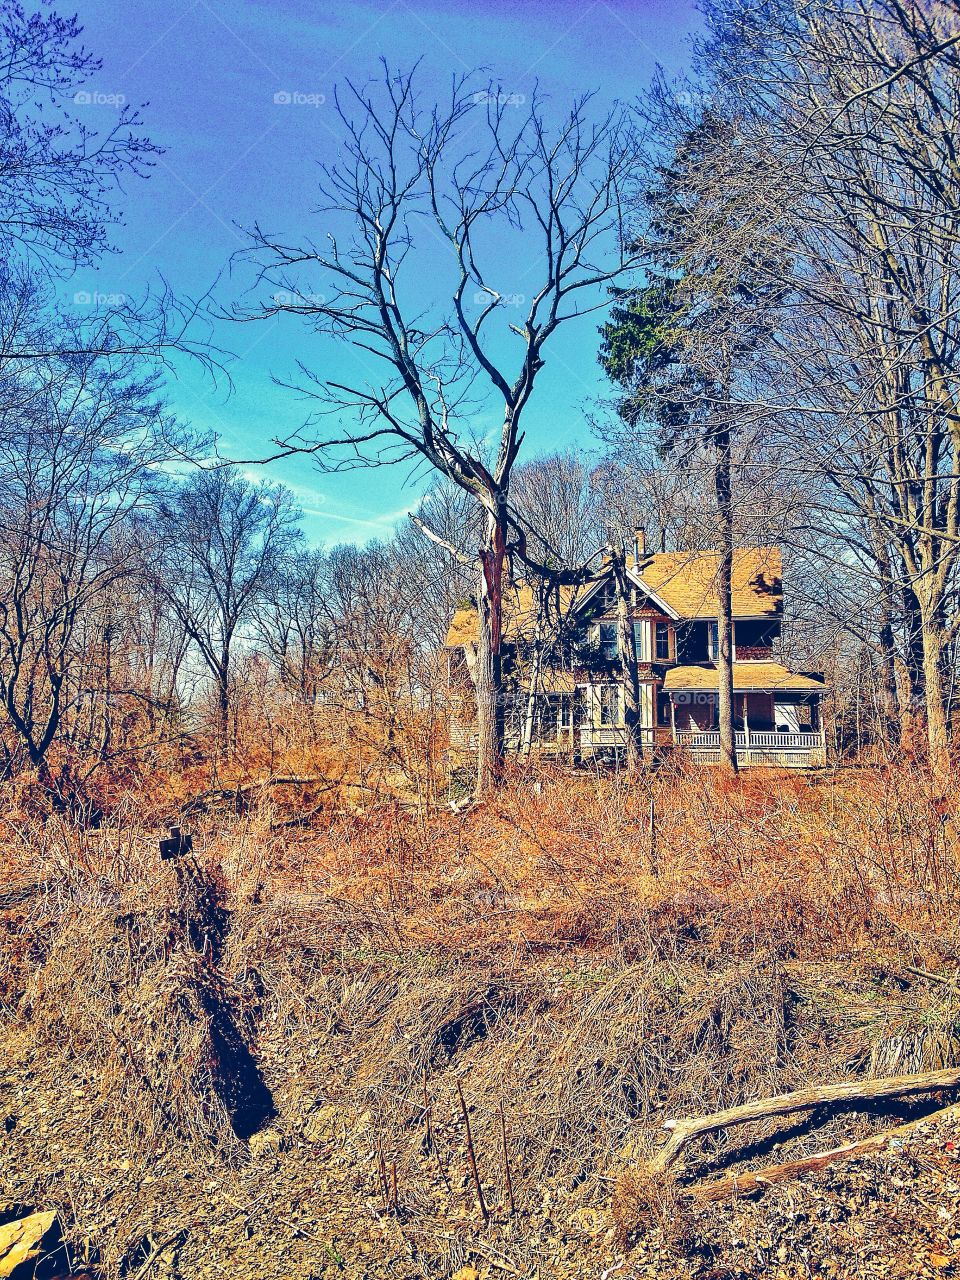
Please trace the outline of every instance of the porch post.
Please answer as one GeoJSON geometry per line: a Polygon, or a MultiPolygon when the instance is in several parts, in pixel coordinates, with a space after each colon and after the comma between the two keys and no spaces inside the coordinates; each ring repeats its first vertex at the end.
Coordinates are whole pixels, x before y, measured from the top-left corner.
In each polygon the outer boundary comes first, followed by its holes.
{"type": "Polygon", "coordinates": [[[676,735],[675,712],[675,703],[671,692],[669,695],[670,709],[671,726],[672,740],[674,745],[676,745],[677,739],[676,735]]]}
{"type": "Polygon", "coordinates": [[[752,763],[749,725],[747,704],[748,696],[745,691],[742,696],[743,700],[743,725],[745,752],[745,756],[744,763],[748,765],[752,763]]]}

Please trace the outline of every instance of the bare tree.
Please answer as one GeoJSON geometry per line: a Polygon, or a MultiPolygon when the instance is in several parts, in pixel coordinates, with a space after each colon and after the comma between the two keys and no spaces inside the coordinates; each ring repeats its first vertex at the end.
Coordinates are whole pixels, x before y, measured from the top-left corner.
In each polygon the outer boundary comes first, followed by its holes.
{"type": "Polygon", "coordinates": [[[158,150],[141,134],[138,112],[124,101],[117,103],[110,129],[98,134],[82,121],[81,110],[94,94],[82,88],[103,64],[80,44],[82,29],[75,16],[64,16],[45,6],[29,13],[20,3],[5,4],[0,26],[0,220],[0,257],[7,265],[17,253],[51,271],[64,271],[95,260],[109,248],[109,228],[119,220],[113,203],[124,175],[147,173],[158,150]]]}
{"type": "Polygon", "coordinates": [[[761,11],[734,0],[711,8],[712,29],[701,59],[719,92],[738,112],[737,149],[740,165],[729,164],[730,199],[755,212],[751,224],[763,238],[785,250],[770,275],[790,290],[790,308],[771,343],[765,412],[775,407],[798,465],[827,480],[833,497],[823,504],[822,521],[856,522],[862,561],[871,565],[878,592],[917,615],[903,630],[919,637],[929,752],[938,768],[948,762],[950,655],[960,625],[955,582],[960,543],[960,390],[956,374],[960,335],[957,318],[960,185],[954,142],[960,116],[960,30],[953,5],[907,5],[898,0],[853,0],[841,6],[807,5],[801,20],[790,4],[776,3],[761,11]]]}
{"type": "Polygon", "coordinates": [[[23,757],[49,781],[48,753],[78,700],[96,695],[89,682],[72,678],[82,661],[92,619],[118,580],[131,575],[136,562],[128,523],[150,498],[158,465],[170,457],[171,438],[153,378],[128,357],[69,357],[38,359],[16,377],[4,378],[0,398],[0,689],[7,732],[2,736],[6,770],[13,771],[23,757]]]}
{"type": "Polygon", "coordinates": [[[287,490],[264,483],[253,485],[231,467],[197,471],[182,483],[171,485],[144,531],[144,555],[148,573],[191,641],[214,684],[217,710],[216,721],[221,752],[228,751],[230,740],[230,685],[234,652],[242,627],[252,623],[259,598],[298,535],[296,524],[299,514],[287,490]]]}
{"type": "Polygon", "coordinates": [[[525,532],[510,508],[510,485],[522,442],[522,420],[544,365],[546,345],[561,326],[605,303],[605,286],[634,261],[620,238],[621,200],[636,154],[627,122],[619,111],[591,121],[589,99],[581,98],[553,128],[537,95],[524,108],[494,86],[477,93],[468,77],[457,79],[445,104],[422,108],[412,74],[394,74],[385,66],[379,90],[350,84],[335,97],[344,138],[341,162],[323,169],[323,212],[332,230],[323,249],[310,239],[291,243],[256,228],[252,248],[274,296],[255,316],[292,313],[351,345],[367,361],[359,378],[305,371],[307,388],[344,427],[318,433],[312,420],[313,439],[280,442],[285,449],[310,449],[330,468],[422,459],[477,500],[485,514],[483,536],[477,552],[480,637],[476,682],[479,716],[478,789],[484,791],[498,780],[503,755],[502,646],[503,587],[508,555],[533,563],[525,532]],[[418,276],[436,281],[435,302],[417,306],[413,287],[418,276]]]}

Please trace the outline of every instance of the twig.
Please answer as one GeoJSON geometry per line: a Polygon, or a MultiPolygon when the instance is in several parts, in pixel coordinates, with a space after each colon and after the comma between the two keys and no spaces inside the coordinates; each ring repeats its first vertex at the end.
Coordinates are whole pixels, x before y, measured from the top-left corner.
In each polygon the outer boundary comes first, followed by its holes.
{"type": "Polygon", "coordinates": [[[166,1248],[179,1238],[186,1235],[186,1228],[179,1228],[154,1247],[152,1251],[134,1275],[132,1280],[143,1280],[156,1260],[166,1248]]]}
{"type": "Polygon", "coordinates": [[[478,1170],[468,1113],[461,1085],[458,1080],[457,1087],[461,1109],[465,1124],[466,1139],[469,1161],[477,1193],[480,1210],[485,1223],[489,1222],[490,1215],[485,1202],[478,1170]]]}
{"type": "Polygon", "coordinates": [[[436,1160],[439,1175],[448,1193],[453,1192],[450,1183],[440,1157],[439,1145],[436,1140],[433,1124],[432,1102],[429,1096],[426,1075],[424,1075],[423,1087],[426,1128],[426,1139],[428,1151],[432,1151],[436,1160]]]}
{"type": "Polygon", "coordinates": [[[390,1211],[389,1191],[386,1167],[382,1149],[382,1145],[378,1144],[377,1152],[378,1160],[378,1170],[383,1201],[383,1206],[385,1214],[390,1211]]]}
{"type": "Polygon", "coordinates": [[[904,966],[906,972],[925,978],[931,981],[954,987],[958,986],[958,975],[956,974],[950,977],[928,971],[912,966],[904,966]]]}

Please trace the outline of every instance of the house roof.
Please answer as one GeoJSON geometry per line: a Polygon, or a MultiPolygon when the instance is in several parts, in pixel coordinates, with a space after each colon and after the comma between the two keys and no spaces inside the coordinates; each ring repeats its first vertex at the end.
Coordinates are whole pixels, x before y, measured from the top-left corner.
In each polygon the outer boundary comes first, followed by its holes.
{"type": "MultiPolygon", "coordinates": [[[[791,672],[784,666],[771,662],[734,662],[733,667],[733,682],[735,691],[825,691],[826,685],[822,679],[791,672]]],[[[713,665],[689,665],[676,667],[667,671],[664,680],[664,690],[672,692],[681,691],[716,690],[718,686],[718,673],[713,665]]]]}
{"type": "MultiPolygon", "coordinates": [[[[536,595],[531,587],[525,581],[508,585],[504,589],[504,639],[511,641],[522,635],[530,636],[536,623],[537,607],[536,595]]],[[[479,626],[476,606],[470,601],[458,607],[450,624],[445,642],[445,647],[454,648],[478,644],[479,626]]],[[[584,588],[565,586],[560,588],[560,609],[563,616],[568,613],[578,594],[583,594],[584,588]]]]}
{"type": "MultiPolygon", "coordinates": [[[[720,558],[719,551],[658,553],[640,560],[640,570],[630,567],[637,584],[645,586],[678,616],[685,619],[716,618],[718,614],[717,580],[720,558]]],[[[774,546],[735,549],[732,582],[732,610],[734,617],[765,617],[778,615],[782,608],[782,562],[779,548],[774,546]]]]}
{"type": "MultiPolygon", "coordinates": [[[[546,669],[541,672],[538,687],[540,693],[547,694],[574,694],[577,688],[577,681],[573,673],[567,671],[546,669]]],[[[529,679],[525,678],[520,681],[521,687],[525,690],[529,690],[530,684],[529,679]]]]}
{"type": "MultiPolygon", "coordinates": [[[[674,616],[685,619],[716,618],[718,613],[717,580],[719,552],[658,552],[641,560],[641,571],[632,562],[629,567],[634,580],[674,616]]],[[[732,590],[733,616],[743,618],[778,616],[782,608],[782,565],[779,547],[766,546],[736,549],[734,555],[732,590]]],[[[528,583],[520,582],[507,587],[504,594],[504,638],[510,640],[532,631],[536,614],[536,597],[528,583]]],[[[476,606],[466,602],[457,609],[449,627],[445,643],[448,648],[476,645],[478,637],[476,606]]],[[[591,586],[560,588],[560,607],[564,614],[577,607],[600,587],[597,581],[591,586]]]]}

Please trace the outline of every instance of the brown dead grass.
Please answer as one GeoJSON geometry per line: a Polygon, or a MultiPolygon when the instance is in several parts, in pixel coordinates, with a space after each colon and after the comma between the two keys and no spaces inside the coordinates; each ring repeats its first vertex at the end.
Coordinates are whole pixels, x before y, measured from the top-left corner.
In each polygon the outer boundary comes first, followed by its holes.
{"type": "MultiPolygon", "coordinates": [[[[135,823],[91,833],[57,822],[22,824],[6,843],[12,881],[42,881],[44,891],[0,915],[0,1047],[56,1115],[67,1082],[83,1092],[87,1131],[140,1170],[175,1149],[184,1196],[218,1169],[242,1180],[251,1157],[230,1124],[207,1013],[213,997],[231,1012],[272,1088],[283,1155],[278,1173],[313,1203],[334,1204],[320,1170],[341,1170],[340,1197],[383,1218],[381,1163],[396,1180],[398,1208],[387,1215],[419,1257],[435,1258],[476,1225],[477,1211],[456,1087],[464,1089],[483,1187],[499,1230],[509,1227],[500,1108],[519,1214],[507,1238],[519,1264],[532,1238],[597,1211],[602,1225],[575,1238],[579,1266],[598,1275],[626,1241],[655,1237],[665,1257],[679,1256],[692,1229],[674,1184],[649,1187],[640,1172],[667,1116],[711,1110],[764,1094],[881,1070],[896,1058],[919,1070],[955,1059],[959,1010],[956,989],[910,972],[952,973],[960,961],[954,792],[918,769],[803,776],[752,774],[731,782],[715,774],[665,769],[628,787],[609,778],[545,773],[514,779],[493,801],[466,813],[417,814],[397,807],[340,814],[322,826],[297,832],[270,799],[230,821],[207,817],[195,832],[198,859],[220,884],[229,924],[221,955],[196,954],[182,880],[155,856],[155,835],[135,823]],[[657,813],[656,866],[650,865],[649,794],[657,813]]],[[[109,1275],[121,1267],[149,1209],[166,1230],[178,1222],[177,1199],[131,1201],[118,1223],[95,1228],[110,1174],[79,1192],[60,1150],[47,1169],[29,1168],[44,1145],[14,1130],[5,1172],[21,1201],[43,1191],[90,1234],[109,1275]]],[[[705,1169],[734,1153],[723,1136],[694,1154],[705,1169]]],[[[770,1135],[760,1127],[746,1141],[763,1144],[770,1135]]]]}

